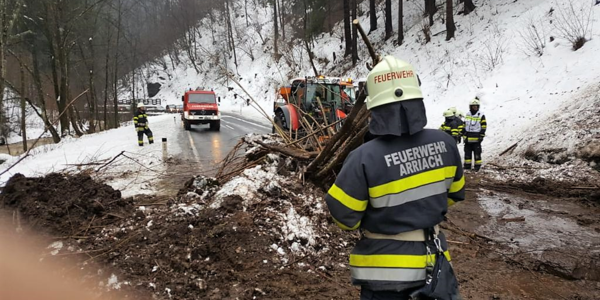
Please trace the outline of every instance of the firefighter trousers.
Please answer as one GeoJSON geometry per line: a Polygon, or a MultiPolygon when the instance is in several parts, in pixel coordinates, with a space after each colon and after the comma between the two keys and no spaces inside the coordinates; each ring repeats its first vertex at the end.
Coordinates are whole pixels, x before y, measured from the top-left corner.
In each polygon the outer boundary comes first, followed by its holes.
{"type": "Polygon", "coordinates": [[[410,294],[414,289],[409,290],[400,292],[392,291],[374,291],[364,288],[361,288],[360,300],[393,300],[391,299],[400,300],[410,300],[410,294]]]}
{"type": "Polygon", "coordinates": [[[474,163],[474,167],[475,171],[479,171],[482,163],[482,159],[481,157],[482,151],[481,142],[471,143],[466,142],[464,148],[464,169],[472,169],[473,155],[474,155],[475,162],[474,163]]]}
{"type": "Polygon", "coordinates": [[[145,145],[144,144],[144,133],[148,138],[148,140],[151,145],[154,142],[153,135],[152,131],[147,127],[145,128],[137,128],[138,141],[138,145],[141,146],[145,145]]]}
{"type": "MultiPolygon", "coordinates": [[[[410,294],[420,288],[415,288],[399,292],[395,291],[374,291],[364,288],[361,288],[360,300],[411,300],[410,294]]],[[[458,292],[450,297],[454,300],[464,300],[458,292]]],[[[420,297],[419,300],[436,300],[431,298],[426,298],[420,297]]]]}

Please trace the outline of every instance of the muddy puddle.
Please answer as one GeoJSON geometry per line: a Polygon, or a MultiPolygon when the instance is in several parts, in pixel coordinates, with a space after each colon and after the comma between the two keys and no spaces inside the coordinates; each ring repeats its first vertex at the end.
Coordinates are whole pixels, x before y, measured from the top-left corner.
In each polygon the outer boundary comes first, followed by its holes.
{"type": "Polygon", "coordinates": [[[489,237],[496,241],[505,243],[515,249],[532,253],[557,248],[574,248],[578,249],[585,248],[593,252],[600,252],[600,234],[590,225],[594,225],[576,218],[586,213],[585,209],[573,203],[567,202],[560,204],[543,200],[532,200],[516,195],[505,193],[496,193],[489,191],[484,191],[478,199],[479,204],[490,217],[489,221],[478,229],[479,233],[489,237]]]}
{"type": "Polygon", "coordinates": [[[497,242],[507,246],[503,252],[512,257],[533,270],[544,272],[567,279],[582,279],[600,281],[600,266],[598,262],[600,255],[600,233],[598,229],[598,221],[593,209],[583,207],[571,199],[558,199],[552,198],[542,199],[530,198],[525,196],[484,190],[478,198],[478,202],[481,207],[489,216],[488,220],[477,228],[478,233],[488,237],[497,242]]]}

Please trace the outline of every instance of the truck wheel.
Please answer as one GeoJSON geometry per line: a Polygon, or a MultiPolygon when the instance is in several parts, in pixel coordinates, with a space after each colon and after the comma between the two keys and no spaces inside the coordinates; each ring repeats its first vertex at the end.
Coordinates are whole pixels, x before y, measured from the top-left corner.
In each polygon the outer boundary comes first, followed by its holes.
{"type": "Polygon", "coordinates": [[[215,121],[210,123],[210,130],[216,131],[220,131],[220,121],[215,121]]]}
{"type": "Polygon", "coordinates": [[[184,122],[184,128],[186,131],[191,129],[191,124],[185,121],[184,122]]]}
{"type": "Polygon", "coordinates": [[[285,131],[283,127],[282,122],[279,116],[276,116],[274,119],[274,126],[272,128],[272,133],[277,133],[275,126],[279,127],[280,129],[285,131]]]}

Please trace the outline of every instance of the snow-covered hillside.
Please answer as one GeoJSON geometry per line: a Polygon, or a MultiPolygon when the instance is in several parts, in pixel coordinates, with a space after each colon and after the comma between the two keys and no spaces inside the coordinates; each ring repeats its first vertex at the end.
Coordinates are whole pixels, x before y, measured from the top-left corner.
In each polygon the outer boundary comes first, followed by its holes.
{"type": "MultiPolygon", "coordinates": [[[[438,14],[431,30],[433,35],[430,43],[424,44],[421,25],[422,15],[418,1],[407,1],[405,5],[405,43],[399,47],[391,40],[383,41],[383,12],[379,12],[378,29],[369,35],[380,54],[390,54],[412,63],[422,79],[428,115],[428,127],[437,128],[442,121],[442,112],[453,105],[464,111],[468,110],[468,102],[477,96],[482,100],[481,108],[485,113],[489,126],[484,148],[484,160],[488,161],[516,141],[523,140],[535,133],[531,129],[559,113],[564,116],[570,102],[587,97],[595,97],[588,87],[600,81],[600,60],[596,59],[600,46],[596,31],[587,35],[589,41],[579,50],[573,51],[570,43],[561,36],[557,27],[559,15],[567,1],[536,0],[524,1],[503,0],[487,1],[475,1],[477,9],[469,15],[455,15],[456,38],[446,43],[443,23],[438,14]],[[523,37],[533,23],[543,34],[545,45],[541,58],[532,54],[523,37]]],[[[231,59],[213,55],[225,47],[224,41],[212,46],[210,28],[207,20],[198,27],[205,63],[198,74],[190,63],[182,63],[173,68],[152,68],[142,71],[154,78],[162,77],[163,88],[156,97],[167,99],[170,104],[180,104],[180,96],[185,89],[200,87],[212,89],[222,97],[222,109],[246,115],[260,116],[254,108],[246,106],[246,95],[235,83],[223,77],[222,67],[226,66],[249,93],[268,113],[271,109],[277,87],[294,76],[312,75],[306,52],[299,41],[290,43],[291,47],[280,46],[285,57],[276,62],[272,55],[272,42],[261,44],[261,38],[272,37],[271,9],[267,7],[254,7],[248,12],[252,25],[246,28],[244,13],[233,19],[237,28],[245,28],[238,31],[238,68],[231,59]],[[253,60],[247,52],[252,52],[253,60]]],[[[342,24],[338,24],[332,33],[323,34],[315,40],[314,50],[318,66],[324,75],[364,78],[368,72],[364,66],[369,57],[363,44],[359,43],[359,64],[353,68],[348,58],[341,61],[344,52],[340,38],[343,32],[342,24]],[[334,63],[333,52],[338,59],[334,63]]],[[[597,27],[600,6],[592,6],[591,1],[575,1],[575,6],[593,10],[591,16],[591,28],[597,27]]],[[[359,18],[365,29],[369,30],[368,16],[364,14],[359,18]]],[[[368,12],[368,2],[363,2],[359,11],[368,12]]],[[[241,12],[243,1],[238,1],[235,8],[241,12]]],[[[393,7],[393,19],[397,18],[397,8],[393,7]]],[[[219,36],[224,28],[216,28],[219,36]]]]}

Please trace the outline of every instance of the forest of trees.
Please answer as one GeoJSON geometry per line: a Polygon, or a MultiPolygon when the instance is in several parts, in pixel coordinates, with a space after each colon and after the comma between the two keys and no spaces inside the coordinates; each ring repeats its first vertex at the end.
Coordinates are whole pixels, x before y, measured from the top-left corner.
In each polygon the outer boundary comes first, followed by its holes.
{"type": "MultiPolygon", "coordinates": [[[[445,11],[446,39],[447,41],[453,38],[456,30],[453,17],[454,13],[454,2],[458,1],[457,4],[463,4],[461,14],[467,14],[473,11],[475,7],[472,0],[446,0],[445,3],[441,0],[423,0],[423,13],[428,17],[429,23],[422,27],[426,42],[429,42],[431,33],[429,32],[429,28],[434,22],[434,17],[438,10],[440,5],[445,5],[445,11]]],[[[351,30],[351,21],[356,18],[357,5],[361,1],[353,0],[343,0],[344,20],[345,55],[352,55],[353,63],[356,64],[356,36],[357,32],[351,30]],[[352,10],[352,17],[350,13],[352,10]]],[[[370,28],[369,33],[378,29],[378,17],[376,9],[378,2],[385,2],[384,16],[385,40],[390,39],[393,35],[392,0],[369,0],[369,12],[370,28]]],[[[404,40],[403,11],[403,2],[406,0],[397,0],[398,5],[397,32],[397,38],[395,43],[400,46],[404,40]]]]}
{"type": "MultiPolygon", "coordinates": [[[[344,20],[343,44],[345,56],[351,56],[355,65],[358,59],[356,28],[352,28],[351,21],[360,13],[369,13],[371,32],[378,27],[378,17],[384,20],[385,40],[393,38],[392,0],[349,0],[337,1],[315,0],[123,0],[0,0],[0,99],[4,99],[5,88],[9,89],[21,103],[21,107],[30,107],[42,120],[56,143],[67,135],[78,135],[119,127],[117,108],[119,89],[130,89],[133,100],[144,95],[137,95],[141,67],[147,64],[160,62],[163,57],[168,57],[171,64],[180,63],[183,55],[197,72],[201,72],[205,54],[199,48],[199,22],[204,18],[210,22],[212,44],[223,43],[225,59],[231,58],[236,67],[241,51],[253,59],[253,49],[239,44],[238,37],[250,26],[260,27],[248,18],[248,6],[255,5],[272,8],[273,37],[261,37],[263,44],[271,44],[275,59],[279,59],[283,47],[289,47],[290,41],[302,39],[312,64],[312,43],[318,34],[331,31],[337,22],[344,20]],[[385,3],[385,13],[380,17],[375,9],[379,3],[385,3]],[[245,15],[245,25],[235,24],[232,19],[245,15]],[[217,36],[217,26],[226,35],[217,36]]],[[[424,11],[429,17],[430,26],[438,9],[446,5],[447,40],[454,36],[453,6],[464,2],[463,14],[475,9],[472,0],[423,0],[424,11]]],[[[0,136],[8,136],[7,116],[3,107],[5,101],[0,101],[0,136]]],[[[402,44],[404,39],[402,16],[396,22],[397,31],[395,43],[402,44]]],[[[25,117],[21,115],[23,139],[26,139],[25,117]]],[[[398,0],[398,16],[403,15],[403,0],[398,0]]],[[[170,66],[162,59],[165,69],[170,66]]]]}
{"type": "MultiPolygon", "coordinates": [[[[4,98],[5,86],[14,92],[27,107],[35,107],[37,113],[44,121],[55,142],[70,132],[80,136],[84,126],[88,132],[118,127],[120,122],[117,117],[117,92],[119,81],[129,81],[135,86],[136,69],[169,51],[175,51],[175,43],[196,24],[218,1],[194,0],[0,0],[0,99],[4,98]],[[77,101],[72,100],[81,94],[77,101]]],[[[0,128],[2,136],[7,136],[5,111],[0,106],[0,128]]]]}

